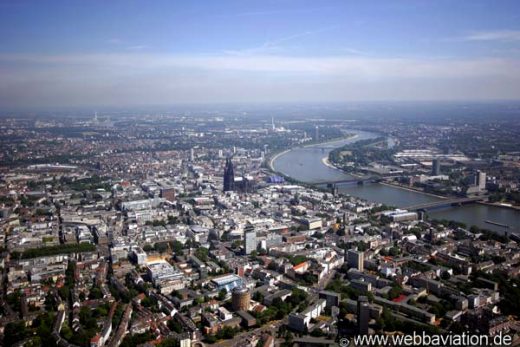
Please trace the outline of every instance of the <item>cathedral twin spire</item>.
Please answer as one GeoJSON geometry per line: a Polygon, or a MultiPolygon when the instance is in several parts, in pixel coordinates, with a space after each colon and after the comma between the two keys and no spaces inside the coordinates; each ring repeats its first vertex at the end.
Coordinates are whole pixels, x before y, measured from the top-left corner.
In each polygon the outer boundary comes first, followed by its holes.
{"type": "Polygon", "coordinates": [[[223,192],[229,191],[233,191],[234,189],[234,171],[233,164],[230,157],[227,157],[224,172],[223,192]]]}

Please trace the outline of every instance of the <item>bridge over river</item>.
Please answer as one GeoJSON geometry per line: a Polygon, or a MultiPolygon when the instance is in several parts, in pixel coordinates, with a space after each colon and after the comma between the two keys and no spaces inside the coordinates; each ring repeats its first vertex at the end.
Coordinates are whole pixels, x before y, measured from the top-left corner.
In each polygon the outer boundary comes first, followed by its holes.
{"type": "Polygon", "coordinates": [[[355,178],[356,177],[336,180],[318,181],[314,181],[310,183],[313,185],[325,185],[332,186],[342,184],[363,184],[367,182],[375,183],[379,182],[383,179],[382,178],[378,176],[371,176],[367,177],[363,177],[355,178]]]}
{"type": "Polygon", "coordinates": [[[309,183],[316,185],[326,185],[330,186],[344,184],[350,184],[379,183],[385,180],[395,178],[403,176],[392,173],[390,174],[382,174],[370,175],[359,177],[353,177],[351,176],[335,180],[313,181],[309,183]]]}
{"type": "MultiPolygon", "coordinates": [[[[520,233],[520,211],[515,209],[468,202],[468,200],[457,200],[441,199],[416,191],[403,189],[389,185],[378,184],[376,179],[371,178],[376,174],[367,172],[363,176],[354,177],[343,171],[326,165],[324,161],[332,148],[338,148],[346,144],[368,139],[372,139],[380,136],[380,134],[370,133],[355,130],[349,131],[359,136],[325,145],[321,144],[310,147],[295,148],[274,158],[271,164],[274,170],[303,183],[310,185],[325,187],[328,183],[332,185],[327,188],[337,189],[339,193],[347,194],[370,201],[403,208],[426,208],[431,219],[444,219],[462,222],[470,226],[475,225],[483,229],[489,229],[500,233],[504,232],[504,228],[498,225],[486,223],[486,221],[492,221],[510,226],[510,233],[516,232],[520,233]],[[445,208],[434,208],[438,206],[448,206],[445,208]],[[452,204],[458,206],[453,208],[452,204]],[[436,202],[432,205],[428,203],[436,202]]],[[[382,176],[383,180],[388,179],[382,176]]]]}
{"type": "Polygon", "coordinates": [[[412,211],[434,209],[432,208],[445,207],[462,205],[484,200],[485,197],[480,196],[478,197],[456,198],[449,199],[445,199],[437,201],[430,202],[402,207],[400,208],[412,211]]]}

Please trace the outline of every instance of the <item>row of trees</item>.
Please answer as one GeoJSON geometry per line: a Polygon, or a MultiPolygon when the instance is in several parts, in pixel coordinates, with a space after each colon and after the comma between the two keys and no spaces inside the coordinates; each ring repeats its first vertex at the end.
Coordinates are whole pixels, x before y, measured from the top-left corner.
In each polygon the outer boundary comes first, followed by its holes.
{"type": "Polygon", "coordinates": [[[333,163],[341,165],[346,162],[354,162],[356,167],[365,166],[374,161],[388,163],[393,163],[393,155],[396,151],[396,148],[388,149],[384,149],[379,146],[377,146],[387,140],[383,137],[378,137],[380,138],[356,141],[334,150],[329,153],[329,160],[333,163]]]}
{"type": "Polygon", "coordinates": [[[272,305],[268,307],[265,311],[258,313],[254,314],[257,321],[260,326],[270,321],[275,320],[281,319],[285,317],[295,309],[304,310],[308,305],[308,296],[306,292],[298,288],[294,288],[290,296],[284,301],[279,298],[274,299],[272,305]]]}
{"type": "Polygon", "coordinates": [[[92,244],[88,243],[83,243],[79,244],[67,244],[52,246],[37,248],[33,248],[25,250],[21,253],[15,251],[10,254],[13,259],[25,259],[39,257],[49,256],[61,254],[66,254],[87,252],[91,252],[96,250],[96,246],[92,244]]]}
{"type": "Polygon", "coordinates": [[[56,344],[52,335],[52,328],[55,317],[54,313],[50,312],[44,312],[37,317],[33,322],[32,326],[27,327],[24,321],[13,322],[6,324],[4,332],[4,338],[3,342],[5,346],[11,346],[23,340],[28,339],[24,346],[32,347],[43,346],[52,346],[56,344]]]}
{"type": "Polygon", "coordinates": [[[205,342],[212,344],[218,341],[218,340],[227,339],[232,339],[240,330],[240,328],[235,328],[227,326],[219,330],[216,334],[210,335],[206,335],[205,338],[205,342]]]}

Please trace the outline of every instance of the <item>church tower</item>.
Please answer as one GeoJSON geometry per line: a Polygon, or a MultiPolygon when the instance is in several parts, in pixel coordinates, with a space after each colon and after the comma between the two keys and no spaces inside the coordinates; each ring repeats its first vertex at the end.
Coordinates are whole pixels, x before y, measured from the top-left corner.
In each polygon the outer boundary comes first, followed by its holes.
{"type": "Polygon", "coordinates": [[[231,158],[228,157],[226,160],[226,163],[224,171],[223,186],[223,190],[224,192],[229,191],[233,191],[234,189],[234,170],[231,158]]]}

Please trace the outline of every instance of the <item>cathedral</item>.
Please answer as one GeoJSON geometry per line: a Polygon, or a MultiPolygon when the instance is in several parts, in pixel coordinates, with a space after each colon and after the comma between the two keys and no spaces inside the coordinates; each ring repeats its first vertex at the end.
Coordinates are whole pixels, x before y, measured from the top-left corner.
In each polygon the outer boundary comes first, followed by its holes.
{"type": "Polygon", "coordinates": [[[242,193],[247,193],[252,191],[255,187],[254,181],[253,177],[244,175],[239,177],[235,177],[233,164],[230,157],[228,157],[225,164],[223,182],[223,192],[234,191],[242,193]]]}
{"type": "Polygon", "coordinates": [[[223,190],[224,192],[229,191],[233,191],[234,189],[234,171],[233,164],[231,160],[231,158],[227,157],[224,172],[223,190]]]}

